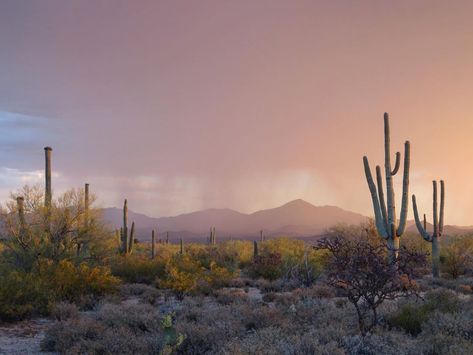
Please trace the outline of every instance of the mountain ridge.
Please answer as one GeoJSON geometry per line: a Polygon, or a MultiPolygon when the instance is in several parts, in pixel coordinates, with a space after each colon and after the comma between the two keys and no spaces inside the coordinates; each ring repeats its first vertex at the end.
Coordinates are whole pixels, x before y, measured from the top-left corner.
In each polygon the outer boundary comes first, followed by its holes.
{"type": "MultiPolygon", "coordinates": [[[[367,220],[363,215],[334,206],[315,206],[304,200],[297,199],[276,207],[257,211],[250,213],[244,213],[228,208],[212,208],[166,217],[152,217],[129,210],[129,221],[135,221],[140,239],[147,239],[152,229],[169,232],[173,234],[187,234],[204,238],[208,233],[210,226],[216,226],[217,234],[224,238],[230,236],[237,237],[245,237],[259,235],[259,231],[263,230],[265,235],[270,236],[283,234],[293,236],[306,237],[320,234],[327,228],[339,223],[354,224],[367,220]]],[[[122,210],[118,208],[102,208],[105,221],[114,228],[119,228],[122,223],[122,210]]]]}

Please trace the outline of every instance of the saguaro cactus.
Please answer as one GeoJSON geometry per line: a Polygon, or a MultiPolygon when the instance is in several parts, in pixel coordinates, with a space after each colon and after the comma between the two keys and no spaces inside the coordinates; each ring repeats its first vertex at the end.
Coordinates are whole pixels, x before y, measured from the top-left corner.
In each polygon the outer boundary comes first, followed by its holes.
{"type": "Polygon", "coordinates": [[[46,147],[44,148],[45,152],[45,205],[48,209],[49,208],[51,207],[52,197],[51,166],[51,162],[52,148],[50,147],[46,147]]]}
{"type": "Polygon", "coordinates": [[[410,142],[406,140],[404,148],[404,166],[403,181],[402,204],[399,222],[397,224],[395,206],[395,197],[393,185],[393,178],[399,170],[401,157],[401,153],[397,152],[394,168],[393,170],[391,163],[390,136],[389,116],[386,112],[384,115],[384,137],[385,159],[385,167],[386,189],[387,200],[385,203],[384,193],[382,183],[382,176],[380,166],[376,166],[376,174],[377,186],[374,182],[368,160],[366,156],[363,157],[364,168],[367,182],[371,194],[374,212],[377,231],[380,236],[387,241],[389,260],[392,264],[397,260],[399,247],[400,238],[405,231],[408,209],[410,156],[410,142]]]}
{"type": "Polygon", "coordinates": [[[180,254],[183,255],[184,251],[183,245],[183,241],[181,237],[180,242],[180,254]]]}
{"type": "Polygon", "coordinates": [[[169,244],[169,232],[167,232],[166,235],[166,244],[169,244]]]}
{"type": "Polygon", "coordinates": [[[134,231],[135,225],[133,221],[132,224],[130,233],[128,233],[128,210],[127,201],[125,198],[124,202],[123,211],[123,226],[121,229],[121,248],[120,252],[123,254],[129,254],[132,252],[134,241],[134,231]]]}
{"type": "Polygon", "coordinates": [[[210,233],[209,242],[211,245],[216,245],[216,232],[215,227],[211,227],[210,229],[210,233]]]}
{"type": "Polygon", "coordinates": [[[253,244],[253,255],[254,259],[256,259],[258,255],[258,245],[257,241],[254,241],[253,244]]]}
{"type": "Polygon", "coordinates": [[[87,231],[87,229],[89,225],[89,206],[90,202],[89,197],[89,185],[90,184],[86,183],[84,189],[84,227],[87,231]]]}
{"type": "Polygon", "coordinates": [[[263,230],[260,230],[260,241],[263,242],[264,241],[264,237],[263,230]]]}
{"type": "Polygon", "coordinates": [[[442,236],[444,227],[444,216],[445,194],[445,189],[444,182],[443,179],[440,183],[441,192],[440,193],[440,213],[438,216],[438,206],[437,201],[438,197],[437,186],[437,181],[433,181],[433,233],[429,234],[427,231],[427,221],[424,213],[424,219],[423,226],[419,218],[415,194],[412,197],[414,215],[417,228],[420,234],[426,241],[431,243],[432,247],[432,269],[433,277],[437,278],[439,277],[440,257],[440,251],[439,238],[442,236]]]}
{"type": "Polygon", "coordinates": [[[154,259],[155,257],[155,231],[153,228],[152,232],[151,245],[151,259],[154,259]]]}

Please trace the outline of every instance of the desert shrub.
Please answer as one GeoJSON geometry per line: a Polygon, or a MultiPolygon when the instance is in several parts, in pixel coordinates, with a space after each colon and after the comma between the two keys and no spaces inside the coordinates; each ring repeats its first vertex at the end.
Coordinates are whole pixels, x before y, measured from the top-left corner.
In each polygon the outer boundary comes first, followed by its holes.
{"type": "Polygon", "coordinates": [[[199,261],[188,254],[174,256],[166,266],[166,271],[163,277],[157,279],[157,286],[161,288],[171,289],[180,298],[187,294],[195,294],[200,293],[209,294],[215,289],[228,286],[235,275],[232,271],[218,265],[214,262],[210,262],[209,267],[204,267],[199,261]]]}
{"type": "Polygon", "coordinates": [[[442,244],[440,259],[441,263],[441,270],[446,273],[452,278],[455,279],[462,275],[464,275],[466,270],[473,268],[473,236],[460,236],[456,237],[450,238],[443,243],[442,244]]]}
{"type": "Polygon", "coordinates": [[[280,253],[276,252],[272,252],[264,251],[259,255],[255,257],[253,262],[250,267],[250,275],[255,278],[263,278],[269,280],[275,280],[283,276],[282,261],[282,257],[280,253]]]}
{"type": "Polygon", "coordinates": [[[51,307],[55,302],[66,301],[80,303],[89,295],[95,298],[114,291],[118,281],[115,277],[111,276],[107,268],[99,267],[91,267],[85,264],[75,265],[69,261],[63,260],[56,264],[50,260],[40,260],[31,272],[21,271],[12,271],[0,276],[0,319],[5,320],[18,320],[33,315],[44,315],[49,313],[51,307]]]}
{"type": "Polygon", "coordinates": [[[59,321],[64,321],[73,318],[78,318],[79,315],[79,311],[76,305],[68,302],[60,302],[56,304],[52,308],[51,312],[51,316],[55,319],[59,321]]]}
{"type": "Polygon", "coordinates": [[[449,313],[457,312],[460,308],[460,301],[456,295],[456,294],[451,291],[443,289],[428,292],[425,296],[425,301],[421,302],[419,301],[415,303],[410,302],[403,305],[394,313],[388,316],[387,319],[388,323],[393,327],[400,328],[410,334],[415,336],[421,333],[423,328],[423,324],[431,317],[434,312],[449,313]]]}
{"type": "Polygon", "coordinates": [[[418,291],[414,279],[416,266],[425,264],[425,255],[409,251],[404,248],[400,250],[400,256],[395,265],[390,265],[386,258],[386,248],[382,245],[374,245],[368,241],[361,238],[357,240],[347,239],[340,237],[323,238],[316,248],[327,251],[331,254],[327,264],[327,283],[337,289],[352,303],[358,313],[358,323],[361,334],[364,335],[378,324],[377,308],[386,300],[392,300],[418,291]],[[371,312],[371,319],[367,318],[371,312]]]}
{"type": "Polygon", "coordinates": [[[128,255],[126,256],[119,256],[113,259],[111,266],[111,271],[113,275],[118,277],[128,283],[139,283],[152,284],[157,277],[162,277],[165,273],[165,263],[161,262],[161,260],[157,258],[152,260],[143,256],[128,255]]]}
{"type": "Polygon", "coordinates": [[[0,277],[0,320],[5,321],[12,321],[22,319],[34,314],[42,315],[47,314],[49,301],[49,290],[45,289],[41,281],[37,279],[36,275],[22,271],[13,271],[5,275],[0,277]]]}
{"type": "Polygon", "coordinates": [[[242,289],[222,288],[224,289],[217,290],[214,294],[215,297],[218,303],[225,305],[226,305],[239,302],[243,302],[248,300],[248,296],[242,289]]]}
{"type": "Polygon", "coordinates": [[[420,345],[418,349],[419,353],[438,354],[469,354],[473,353],[473,306],[470,302],[464,305],[461,312],[448,313],[436,312],[432,313],[424,324],[423,328],[423,332],[419,335],[420,345]]]}
{"type": "MultiPolygon", "coordinates": [[[[79,262],[86,260],[98,263],[108,256],[111,250],[113,237],[101,222],[98,209],[89,208],[88,215],[88,223],[84,223],[85,217],[84,194],[83,190],[69,190],[52,201],[48,209],[44,204],[44,193],[41,187],[32,187],[26,186],[16,193],[11,195],[11,200],[6,203],[5,207],[0,207],[0,218],[2,222],[2,228],[0,228],[0,239],[5,247],[2,253],[2,261],[8,263],[15,269],[21,269],[25,271],[31,271],[39,260],[48,259],[57,262],[64,260],[79,262]],[[22,196],[24,200],[22,214],[15,196],[22,196]]],[[[90,195],[89,202],[93,202],[95,198],[90,195]]]]}
{"type": "Polygon", "coordinates": [[[64,321],[52,326],[46,333],[45,337],[41,343],[42,349],[46,351],[54,351],[64,354],[145,354],[169,354],[175,350],[182,341],[182,337],[176,333],[168,316],[161,317],[155,308],[145,305],[137,305],[131,306],[103,304],[96,314],[85,316],[75,319],[64,321]]]}

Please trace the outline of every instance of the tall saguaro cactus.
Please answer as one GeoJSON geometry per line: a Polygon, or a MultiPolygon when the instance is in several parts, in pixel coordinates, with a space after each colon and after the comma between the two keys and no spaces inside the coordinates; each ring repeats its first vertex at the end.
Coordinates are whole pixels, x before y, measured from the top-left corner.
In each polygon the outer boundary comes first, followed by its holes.
{"type": "Polygon", "coordinates": [[[131,254],[132,250],[133,250],[134,238],[134,231],[135,225],[133,221],[132,224],[130,234],[128,231],[128,208],[127,201],[125,198],[124,202],[123,211],[123,226],[121,229],[121,245],[120,252],[123,254],[131,254]]]}
{"type": "Polygon", "coordinates": [[[52,199],[52,188],[51,175],[52,177],[51,170],[51,162],[52,148],[50,147],[46,147],[44,148],[45,152],[45,201],[45,205],[48,209],[51,207],[52,199]]]}
{"type": "Polygon", "coordinates": [[[183,255],[184,253],[183,241],[181,237],[180,242],[180,252],[179,250],[180,255],[183,255]]]}
{"type": "Polygon", "coordinates": [[[439,238],[442,236],[444,227],[444,216],[445,194],[445,185],[443,179],[440,182],[440,214],[438,211],[438,205],[437,201],[438,197],[437,185],[437,181],[433,181],[433,234],[428,234],[427,229],[426,217],[424,213],[424,223],[422,224],[419,218],[415,194],[412,197],[414,215],[417,228],[421,236],[428,242],[432,243],[432,269],[433,277],[437,278],[439,277],[440,257],[440,251],[439,238]]]}
{"type": "Polygon", "coordinates": [[[89,185],[87,182],[84,187],[84,227],[87,231],[87,229],[89,225],[89,209],[90,205],[89,194],[89,185]]]}
{"type": "Polygon", "coordinates": [[[258,249],[258,245],[257,241],[253,241],[253,258],[256,259],[258,257],[259,253],[258,249]]]}
{"type": "Polygon", "coordinates": [[[367,182],[371,194],[374,212],[377,231],[380,236],[387,241],[389,260],[392,264],[397,260],[399,247],[400,238],[403,234],[405,230],[408,211],[409,189],[410,151],[410,142],[406,140],[404,148],[404,165],[403,182],[402,203],[399,224],[397,220],[395,208],[395,197],[393,183],[393,177],[398,173],[400,166],[401,154],[397,151],[394,169],[391,164],[390,134],[389,117],[386,112],[384,115],[384,137],[385,159],[386,200],[385,200],[382,182],[381,166],[376,166],[376,185],[373,179],[367,156],[363,157],[364,168],[367,182]]]}

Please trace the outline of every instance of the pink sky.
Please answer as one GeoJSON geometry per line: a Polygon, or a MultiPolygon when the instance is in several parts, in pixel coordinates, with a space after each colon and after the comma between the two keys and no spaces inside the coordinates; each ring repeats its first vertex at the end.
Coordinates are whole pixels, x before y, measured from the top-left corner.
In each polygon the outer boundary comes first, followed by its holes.
{"type": "Polygon", "coordinates": [[[421,210],[431,215],[431,179],[442,178],[446,181],[447,195],[446,223],[451,224],[473,224],[473,166],[469,163],[473,154],[473,42],[472,1],[278,1],[274,0],[222,1],[31,1],[3,0],[0,7],[0,200],[21,184],[41,181],[44,145],[53,145],[55,177],[54,184],[57,190],[89,182],[104,206],[119,206],[124,197],[128,197],[131,209],[156,216],[169,215],[210,207],[228,207],[243,211],[272,207],[300,197],[317,205],[329,204],[371,215],[371,203],[363,172],[362,155],[367,154],[372,165],[382,163],[382,114],[390,112],[393,150],[401,150],[404,139],[412,141],[411,191],[417,194],[421,210]]]}

